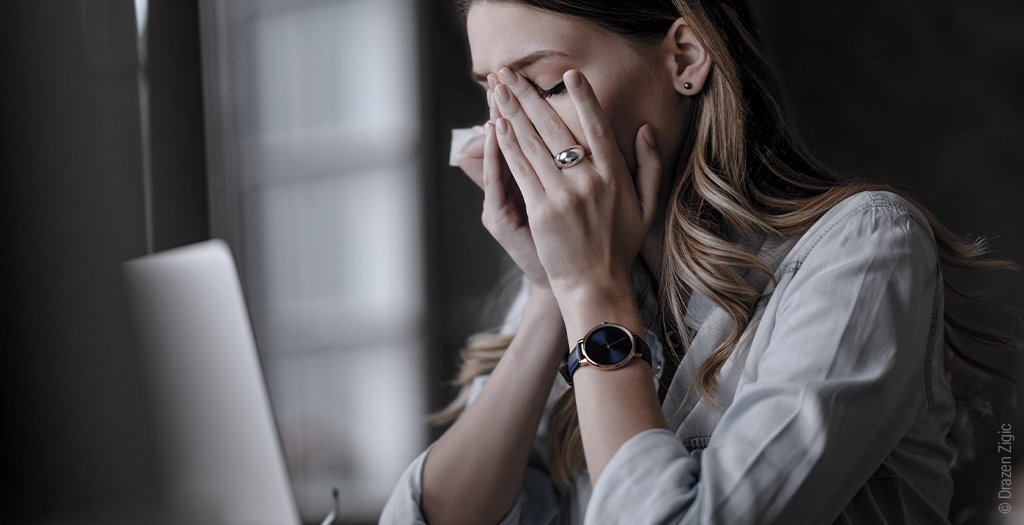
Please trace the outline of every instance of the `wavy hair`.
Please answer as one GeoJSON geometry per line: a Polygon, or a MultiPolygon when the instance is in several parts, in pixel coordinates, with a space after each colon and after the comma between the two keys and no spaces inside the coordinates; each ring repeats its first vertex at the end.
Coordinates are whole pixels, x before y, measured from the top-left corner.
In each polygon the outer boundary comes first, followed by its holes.
{"type": "MultiPolygon", "coordinates": [[[[684,16],[714,63],[703,90],[694,100],[685,148],[690,152],[673,184],[665,215],[662,268],[658,277],[658,321],[676,363],[689,350],[683,318],[690,291],[700,291],[728,313],[733,325],[729,335],[697,369],[697,390],[712,402],[718,374],[750,321],[761,293],[746,281],[743,270],[763,272],[773,279],[774,270],[742,243],[729,239],[728,231],[781,239],[803,234],[835,204],[862,190],[888,190],[901,196],[924,213],[935,236],[942,268],[1020,271],[1015,262],[990,257],[986,238],[965,239],[949,231],[935,216],[903,190],[892,185],[844,179],[816,159],[797,136],[781,109],[774,72],[763,54],[752,14],[742,0],[649,0],[632,2],[568,0],[455,0],[463,24],[474,1],[513,2],[588,21],[621,36],[638,49],[658,43],[676,19],[684,16]]],[[[1016,386],[1015,379],[981,361],[965,347],[965,342],[1021,350],[1021,341],[988,326],[967,320],[959,303],[991,305],[1008,309],[954,287],[943,272],[944,298],[945,359],[958,412],[947,438],[957,454],[957,465],[969,457],[973,441],[971,412],[991,414],[990,382],[994,379],[1016,386]]],[[[575,404],[571,388],[559,399],[549,418],[550,472],[557,485],[565,490],[584,459],[575,404]]],[[[470,386],[477,376],[491,372],[513,336],[484,332],[470,336],[461,351],[462,366],[455,382],[461,389],[458,398],[430,418],[438,424],[453,421],[465,407],[470,386]]]]}

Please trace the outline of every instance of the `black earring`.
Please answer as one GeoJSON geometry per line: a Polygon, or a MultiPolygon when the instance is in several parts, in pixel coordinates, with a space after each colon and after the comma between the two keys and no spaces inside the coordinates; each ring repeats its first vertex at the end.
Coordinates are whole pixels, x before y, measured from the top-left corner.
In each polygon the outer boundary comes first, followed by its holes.
{"type": "Polygon", "coordinates": [[[692,88],[693,87],[692,83],[688,82],[685,82],[683,86],[684,88],[684,89],[688,90],[692,88]]]}

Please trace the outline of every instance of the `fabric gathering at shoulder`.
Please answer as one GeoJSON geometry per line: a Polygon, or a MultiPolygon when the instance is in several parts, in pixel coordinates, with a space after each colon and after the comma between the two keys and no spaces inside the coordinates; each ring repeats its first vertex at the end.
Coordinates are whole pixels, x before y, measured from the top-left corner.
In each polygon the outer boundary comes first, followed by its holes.
{"type": "MultiPolygon", "coordinates": [[[[889,191],[875,190],[867,190],[850,195],[827,211],[798,241],[782,266],[781,273],[797,269],[812,250],[835,228],[839,226],[845,221],[854,219],[868,209],[878,210],[889,209],[904,212],[920,227],[930,240],[937,258],[937,250],[933,233],[927,220],[918,209],[899,195],[889,191]]],[[[868,217],[861,215],[862,221],[868,217]]]]}

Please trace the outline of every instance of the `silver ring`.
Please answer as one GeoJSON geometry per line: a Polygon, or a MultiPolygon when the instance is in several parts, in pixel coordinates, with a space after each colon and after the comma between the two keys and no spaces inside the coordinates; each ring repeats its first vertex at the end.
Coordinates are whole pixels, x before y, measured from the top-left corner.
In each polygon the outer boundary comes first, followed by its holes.
{"type": "Polygon", "coordinates": [[[564,169],[575,165],[583,161],[585,157],[585,152],[582,146],[578,145],[573,146],[560,152],[553,157],[555,165],[560,169],[564,169]]]}

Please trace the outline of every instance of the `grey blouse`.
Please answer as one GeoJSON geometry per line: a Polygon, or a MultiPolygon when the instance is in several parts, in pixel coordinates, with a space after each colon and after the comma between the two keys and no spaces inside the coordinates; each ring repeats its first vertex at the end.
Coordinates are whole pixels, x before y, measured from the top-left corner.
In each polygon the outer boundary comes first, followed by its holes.
{"type": "MultiPolygon", "coordinates": [[[[560,493],[547,475],[546,424],[541,423],[518,501],[501,523],[505,524],[706,523],[945,523],[953,489],[949,470],[953,453],[945,438],[954,418],[954,403],[943,361],[943,289],[934,238],[925,217],[904,199],[887,191],[865,191],[847,198],[824,215],[804,235],[783,241],[757,239],[751,242],[775,270],[775,285],[760,271],[743,276],[764,293],[751,322],[718,376],[718,405],[691,391],[698,365],[728,336],[732,321],[722,308],[696,292],[690,300],[686,321],[695,331],[688,354],[676,368],[662,406],[669,428],[643,431],[622,444],[593,488],[584,469],[577,473],[572,491],[560,493]]],[[[426,524],[420,508],[422,466],[429,448],[413,461],[396,485],[379,521],[384,524],[426,524]]],[[[642,316],[651,327],[656,301],[639,264],[632,273],[642,316]]],[[[645,335],[654,356],[655,384],[660,383],[665,358],[662,343],[653,327],[645,335]]],[[[508,313],[507,330],[515,330],[524,301],[521,297],[508,313]]],[[[549,396],[548,411],[565,386],[558,381],[549,396]]],[[[475,382],[471,400],[486,382],[485,375],[475,382]]]]}

